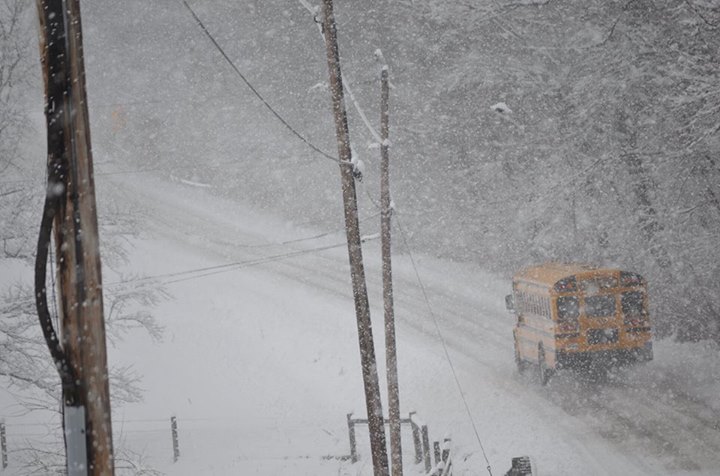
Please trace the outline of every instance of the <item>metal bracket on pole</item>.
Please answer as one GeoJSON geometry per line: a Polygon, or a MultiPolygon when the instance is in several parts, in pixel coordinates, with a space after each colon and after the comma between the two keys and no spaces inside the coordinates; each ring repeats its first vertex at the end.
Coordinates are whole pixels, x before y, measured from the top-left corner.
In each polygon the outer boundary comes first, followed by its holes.
{"type": "Polygon", "coordinates": [[[82,406],[66,406],[64,408],[64,425],[65,437],[67,448],[67,462],[68,476],[87,476],[88,472],[87,463],[87,458],[85,416],[85,408],[82,406]]]}
{"type": "Polygon", "coordinates": [[[351,462],[355,464],[358,460],[355,429],[353,417],[353,413],[348,413],[347,416],[348,430],[349,434],[350,454],[351,462]]]}

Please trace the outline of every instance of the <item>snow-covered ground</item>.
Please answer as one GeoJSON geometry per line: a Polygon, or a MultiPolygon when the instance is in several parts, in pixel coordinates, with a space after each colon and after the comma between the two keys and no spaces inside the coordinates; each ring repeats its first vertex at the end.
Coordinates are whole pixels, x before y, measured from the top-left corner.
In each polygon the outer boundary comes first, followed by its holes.
{"type": "MultiPolygon", "coordinates": [[[[349,454],[346,414],[365,415],[355,319],[343,232],[295,228],[284,221],[211,196],[207,189],[148,178],[98,178],[98,198],[102,214],[102,200],[123,200],[145,219],[145,231],[131,242],[130,261],[122,273],[152,276],[173,296],[152,311],[165,329],[164,341],[157,343],[138,333],[109,349],[111,363],[133,366],[143,377],[144,401],[114,409],[113,429],[117,447],[130,448],[149,466],[171,475],[372,475],[366,430],[358,430],[360,462],[353,464],[343,457],[349,454]],[[180,458],[174,464],[169,417],[178,417],[180,458]]],[[[509,285],[505,279],[485,273],[474,264],[452,263],[417,254],[396,256],[393,262],[402,414],[413,410],[427,423],[432,441],[451,436],[456,475],[488,475],[488,461],[493,475],[505,474],[513,456],[531,455],[539,475],[712,475],[720,465],[720,358],[715,345],[656,342],[654,362],[614,373],[602,382],[562,373],[543,388],[530,376],[519,376],[514,367],[511,332],[514,321],[503,308],[509,285]]],[[[370,241],[364,247],[381,384],[386,409],[379,244],[370,241]]],[[[411,433],[404,430],[405,474],[421,474],[421,467],[413,465],[411,433]]],[[[28,417],[5,418],[9,428],[22,428],[28,417]]],[[[120,277],[106,272],[103,279],[110,291],[120,277]]]]}

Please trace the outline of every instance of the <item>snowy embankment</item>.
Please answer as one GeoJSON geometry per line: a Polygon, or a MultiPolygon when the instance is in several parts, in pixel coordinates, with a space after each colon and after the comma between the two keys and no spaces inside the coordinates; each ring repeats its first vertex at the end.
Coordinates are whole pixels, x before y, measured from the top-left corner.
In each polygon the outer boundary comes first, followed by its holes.
{"type": "MultiPolygon", "coordinates": [[[[147,285],[162,284],[173,297],[153,310],[166,332],[160,344],[138,334],[110,349],[111,362],[132,366],[143,375],[144,401],[115,409],[113,430],[118,444],[143,455],[144,463],[172,475],[372,475],[366,431],[358,431],[360,461],[354,465],[342,457],[349,454],[346,413],[365,414],[354,313],[343,232],[297,229],[282,221],[216,198],[196,187],[136,178],[98,182],[99,198],[123,199],[146,218],[146,229],[132,243],[130,262],[122,273],[157,277],[147,285]],[[178,418],[180,458],[173,464],[169,417],[178,418]]],[[[394,264],[399,368],[402,414],[414,409],[427,424],[433,441],[451,435],[457,474],[487,475],[485,454],[495,476],[506,472],[513,456],[532,455],[539,475],[715,474],[720,461],[718,358],[717,347],[657,342],[656,360],[643,367],[616,372],[607,382],[588,382],[573,375],[560,375],[544,389],[530,377],[518,376],[514,369],[511,334],[513,322],[502,306],[508,283],[471,266],[416,255],[395,257],[394,264]]],[[[378,243],[369,242],[365,252],[381,385],[385,387],[378,243]]],[[[420,467],[413,466],[410,432],[403,430],[406,474],[420,474],[420,467]]],[[[110,292],[119,278],[107,272],[103,278],[110,292]]]]}

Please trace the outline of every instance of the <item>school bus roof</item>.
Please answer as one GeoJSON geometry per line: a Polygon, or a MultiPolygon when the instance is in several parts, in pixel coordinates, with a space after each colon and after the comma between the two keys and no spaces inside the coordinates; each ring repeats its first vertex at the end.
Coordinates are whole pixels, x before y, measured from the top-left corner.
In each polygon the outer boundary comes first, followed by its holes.
{"type": "Polygon", "coordinates": [[[614,273],[620,270],[612,268],[600,268],[596,266],[586,264],[568,263],[545,263],[545,264],[533,266],[526,268],[517,273],[513,278],[514,281],[521,281],[530,282],[545,287],[552,288],[558,281],[571,276],[575,276],[580,279],[598,274],[614,273]]]}

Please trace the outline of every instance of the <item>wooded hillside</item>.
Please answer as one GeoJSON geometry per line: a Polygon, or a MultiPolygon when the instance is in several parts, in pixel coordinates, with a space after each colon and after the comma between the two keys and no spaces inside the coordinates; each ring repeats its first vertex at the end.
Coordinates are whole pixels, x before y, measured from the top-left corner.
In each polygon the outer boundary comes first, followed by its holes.
{"type": "MultiPolygon", "coordinates": [[[[413,250],[434,253],[511,275],[518,267],[548,260],[586,261],[632,269],[647,276],[658,331],[664,335],[679,331],[681,339],[720,338],[720,271],[716,244],[720,235],[720,157],[720,3],[716,0],[639,0],[596,2],[571,1],[380,0],[372,2],[338,1],[336,7],[343,73],[365,113],[379,127],[379,68],[372,53],[380,47],[391,68],[391,169],[397,214],[413,250]],[[500,113],[492,108],[500,103],[509,108],[500,113]]],[[[100,1],[84,4],[86,57],[95,154],[99,170],[163,169],[169,176],[210,184],[218,192],[285,214],[291,221],[331,231],[343,226],[335,166],[289,132],[244,84],[180,2],[100,1]]],[[[223,2],[200,0],[190,3],[222,49],[251,84],[307,141],[335,156],[335,149],[323,45],[312,17],[300,1],[223,2]]],[[[379,161],[373,138],[351,106],[351,139],[367,170],[360,191],[364,217],[376,215],[379,161]]],[[[362,221],[366,232],[377,230],[379,217],[362,221]]]]}

